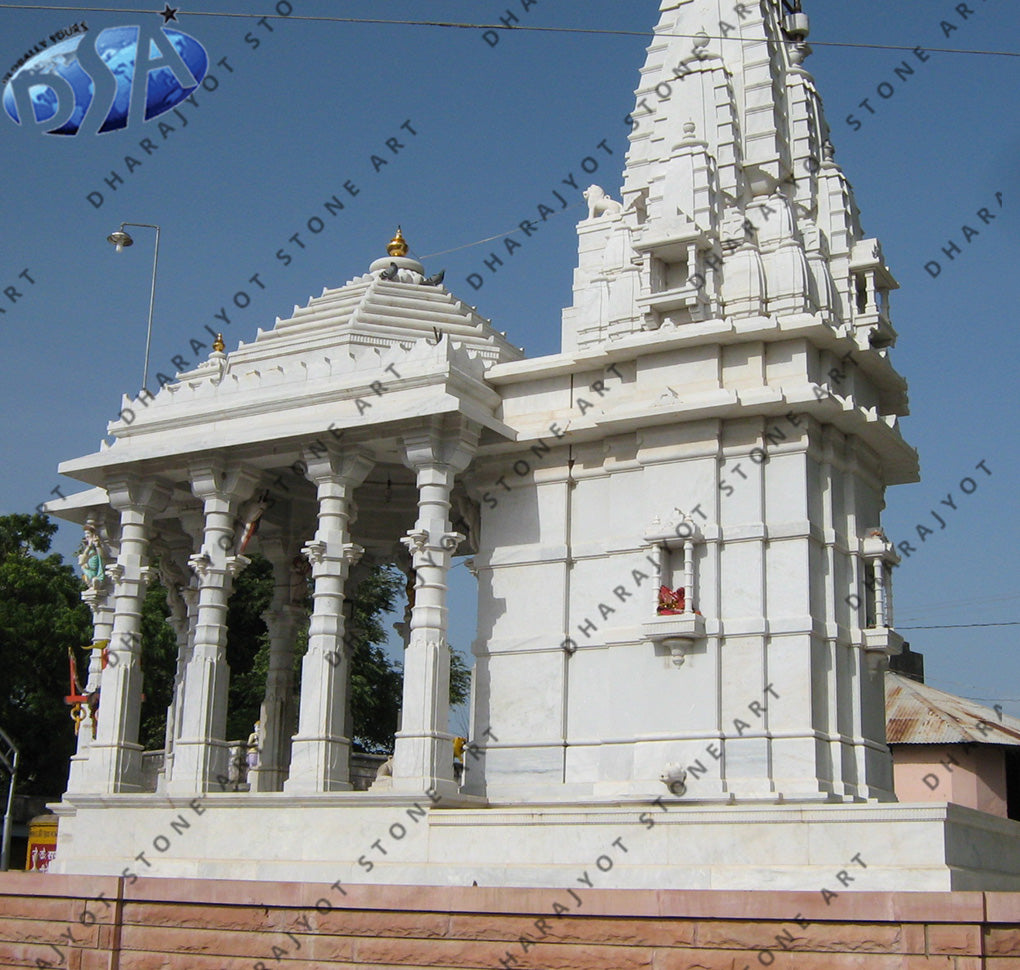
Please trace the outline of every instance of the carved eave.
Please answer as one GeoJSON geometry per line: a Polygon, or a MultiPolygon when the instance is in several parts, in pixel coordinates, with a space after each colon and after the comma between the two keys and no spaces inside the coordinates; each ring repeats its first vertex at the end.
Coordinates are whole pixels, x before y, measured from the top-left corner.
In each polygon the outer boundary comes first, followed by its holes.
{"type": "MultiPolygon", "coordinates": [[[[610,365],[644,359],[685,347],[738,344],[752,338],[766,342],[805,337],[816,349],[829,351],[838,359],[854,354],[844,366],[849,370],[859,369],[878,390],[879,408],[865,407],[842,397],[837,389],[806,382],[735,389],[719,388],[688,395],[660,383],[636,396],[632,385],[615,390],[582,416],[567,404],[557,423],[574,442],[593,438],[603,431],[621,432],[683,419],[743,417],[751,410],[780,417],[792,410],[813,414],[821,420],[830,420],[845,434],[858,434],[879,454],[890,477],[886,484],[912,483],[919,479],[918,452],[904,441],[898,418],[909,413],[905,380],[893,367],[885,350],[860,351],[852,340],[844,336],[822,315],[803,315],[778,319],[764,317],[754,321],[717,319],[625,337],[606,345],[525,361],[499,364],[486,371],[485,381],[506,394],[513,386],[586,373],[603,373],[610,365]]],[[[519,441],[548,437],[550,421],[545,410],[533,417],[522,415],[510,420],[519,441]]]]}
{"type": "Polygon", "coordinates": [[[642,253],[651,253],[667,261],[676,261],[684,258],[692,245],[699,249],[706,250],[711,249],[714,243],[712,234],[702,229],[685,215],[681,214],[672,219],[659,221],[648,225],[640,232],[636,232],[633,243],[633,250],[642,253]]]}
{"type": "Polygon", "coordinates": [[[514,431],[497,417],[500,397],[484,380],[484,365],[468,352],[444,342],[409,355],[397,349],[384,355],[371,354],[375,366],[362,365],[348,370],[324,368],[322,373],[296,384],[284,381],[269,384],[229,373],[220,384],[204,381],[191,391],[185,407],[171,394],[160,395],[129,424],[110,425],[118,440],[98,453],[61,463],[59,472],[92,484],[101,484],[110,470],[129,466],[178,467],[194,454],[231,448],[276,459],[292,449],[300,456],[300,442],[316,437],[345,435],[376,442],[394,436],[395,430],[420,421],[426,415],[458,414],[477,423],[500,438],[513,437],[514,431]]]}
{"type": "Polygon", "coordinates": [[[95,487],[45,503],[44,508],[45,513],[70,522],[83,526],[93,514],[110,507],[109,497],[105,488],[95,487]]]}

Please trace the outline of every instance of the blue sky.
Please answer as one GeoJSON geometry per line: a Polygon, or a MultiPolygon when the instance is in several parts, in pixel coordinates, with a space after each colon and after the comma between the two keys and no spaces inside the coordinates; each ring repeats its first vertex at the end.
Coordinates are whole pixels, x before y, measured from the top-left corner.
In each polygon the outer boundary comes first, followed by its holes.
{"type": "MultiPolygon", "coordinates": [[[[162,232],[151,371],[173,373],[172,357],[196,361],[188,342],[223,329],[229,350],[315,294],[365,272],[399,224],[430,272],[446,268],[446,285],[535,357],[559,350],[560,309],[569,303],[582,198],[563,181],[597,182],[618,198],[633,92],[659,5],[653,0],[537,0],[427,0],[291,0],[293,16],[257,22],[273,3],[207,0],[200,9],[226,17],[181,13],[177,26],[210,52],[212,82],[164,118],[102,134],[45,135],[1,116],[0,330],[5,453],[0,512],[25,511],[74,484],[56,475],[58,461],[95,450],[125,391],[134,394],[141,382],[151,262],[151,234],[139,229],[134,248],[117,257],[104,239],[122,221],[160,224],[162,232]],[[524,25],[636,31],[636,36],[519,31],[487,43],[480,30],[299,20],[301,16],[492,22],[510,8],[524,25]],[[498,238],[554,200],[555,189],[573,204],[508,257],[498,238]],[[505,263],[493,274],[482,262],[498,246],[505,263]],[[346,205],[334,216],[323,205],[335,195],[346,205]],[[592,176],[581,171],[587,156],[600,164],[592,176]]],[[[878,236],[902,289],[893,295],[893,320],[901,337],[892,359],[910,383],[912,413],[902,427],[921,455],[922,482],[889,490],[886,532],[916,548],[895,575],[897,626],[926,659],[928,682],[1020,715],[1020,626],[920,630],[906,628],[1020,621],[1017,557],[1016,315],[1020,237],[1016,213],[1020,151],[1020,119],[1014,105],[1020,59],[934,52],[926,62],[909,52],[817,46],[807,65],[819,82],[839,160],[853,183],[867,234],[878,236]],[[906,81],[893,72],[906,58],[916,70],[906,81]],[[941,252],[952,240],[962,249],[952,261],[941,252]],[[984,207],[997,216],[988,226],[976,214],[984,207]],[[924,266],[932,260],[942,264],[937,279],[924,266]],[[920,543],[917,525],[936,530],[920,543]]],[[[971,0],[969,6],[930,0],[856,0],[851,4],[804,0],[815,42],[1020,51],[1020,7],[1009,0],[971,0]]],[[[82,19],[92,29],[162,21],[154,13],[15,9],[0,1],[0,72],[4,73],[41,39],[82,19]]],[[[451,639],[465,650],[473,637],[469,578],[462,568],[451,639]]],[[[61,529],[58,549],[70,554],[79,534],[69,526],[61,529]]]]}

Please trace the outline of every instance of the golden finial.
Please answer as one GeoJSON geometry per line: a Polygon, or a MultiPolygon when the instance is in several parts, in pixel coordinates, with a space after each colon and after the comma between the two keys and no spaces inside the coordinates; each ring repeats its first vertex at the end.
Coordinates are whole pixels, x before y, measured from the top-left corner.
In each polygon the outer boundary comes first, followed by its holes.
{"type": "Polygon", "coordinates": [[[406,241],[402,235],[401,228],[398,226],[397,232],[387,247],[387,254],[393,257],[403,257],[407,255],[409,247],[406,241]]]}
{"type": "Polygon", "coordinates": [[[225,349],[225,345],[222,333],[218,333],[213,344],[213,350],[218,353],[222,353],[225,349]]]}

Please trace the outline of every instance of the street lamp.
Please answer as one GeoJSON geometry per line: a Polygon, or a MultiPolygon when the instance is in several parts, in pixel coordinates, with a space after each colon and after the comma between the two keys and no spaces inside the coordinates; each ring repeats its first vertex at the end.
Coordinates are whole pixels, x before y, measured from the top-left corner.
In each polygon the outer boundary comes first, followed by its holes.
{"type": "Polygon", "coordinates": [[[118,253],[134,244],[134,240],[125,230],[125,226],[154,229],[156,233],[149,306],[147,333],[142,387],[147,389],[147,381],[151,340],[154,303],[158,257],[160,227],[155,225],[123,222],[119,229],[109,235],[106,240],[114,245],[118,253]]]}

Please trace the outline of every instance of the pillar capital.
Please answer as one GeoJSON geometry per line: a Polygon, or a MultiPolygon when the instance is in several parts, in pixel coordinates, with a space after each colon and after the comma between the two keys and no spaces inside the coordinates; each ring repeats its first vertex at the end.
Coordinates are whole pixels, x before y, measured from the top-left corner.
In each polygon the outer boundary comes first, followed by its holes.
{"type": "Polygon", "coordinates": [[[152,513],[162,511],[168,503],[172,491],[168,484],[155,479],[133,474],[124,474],[107,480],[106,487],[111,507],[119,512],[152,513]]]}
{"type": "Polygon", "coordinates": [[[315,484],[343,483],[351,487],[356,487],[364,482],[375,463],[371,454],[362,449],[341,449],[336,445],[310,446],[303,449],[302,459],[306,467],[306,477],[315,484]]]}
{"type": "Polygon", "coordinates": [[[193,494],[205,503],[212,499],[238,504],[251,496],[263,476],[259,471],[239,465],[229,465],[220,458],[211,458],[189,463],[188,470],[193,494]]]}
{"type": "Polygon", "coordinates": [[[444,466],[455,474],[467,468],[477,451],[480,427],[473,422],[464,422],[458,426],[444,428],[439,421],[433,418],[427,426],[403,435],[400,440],[405,465],[416,472],[436,466],[444,466]]]}

